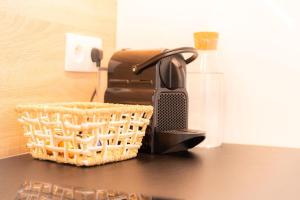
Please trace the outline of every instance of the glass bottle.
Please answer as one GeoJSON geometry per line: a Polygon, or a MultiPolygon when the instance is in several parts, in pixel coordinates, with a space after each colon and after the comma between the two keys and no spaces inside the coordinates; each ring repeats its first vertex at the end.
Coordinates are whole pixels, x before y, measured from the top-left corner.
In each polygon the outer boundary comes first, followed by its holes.
{"type": "Polygon", "coordinates": [[[199,146],[209,147],[207,148],[221,146],[223,140],[224,118],[224,73],[221,71],[217,62],[217,49],[218,33],[214,32],[198,32],[194,34],[195,46],[198,50],[199,55],[196,61],[188,69],[188,79],[189,107],[189,129],[205,130],[206,134],[206,140],[199,146]]]}

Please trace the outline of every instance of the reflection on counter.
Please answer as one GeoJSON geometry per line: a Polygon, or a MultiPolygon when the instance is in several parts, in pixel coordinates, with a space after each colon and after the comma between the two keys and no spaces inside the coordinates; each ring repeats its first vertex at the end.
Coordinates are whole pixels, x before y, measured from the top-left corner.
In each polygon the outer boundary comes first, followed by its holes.
{"type": "Polygon", "coordinates": [[[122,192],[110,190],[94,189],[78,187],[67,187],[46,182],[26,181],[21,186],[17,193],[16,200],[171,200],[174,198],[164,198],[142,195],[144,194],[122,192]]]}

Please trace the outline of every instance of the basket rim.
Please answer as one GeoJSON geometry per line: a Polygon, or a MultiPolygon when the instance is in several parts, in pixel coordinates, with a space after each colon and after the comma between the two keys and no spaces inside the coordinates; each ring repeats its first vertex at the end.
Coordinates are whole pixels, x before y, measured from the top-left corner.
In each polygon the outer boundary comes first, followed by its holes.
{"type": "Polygon", "coordinates": [[[44,103],[32,104],[34,103],[26,104],[18,104],[15,109],[17,113],[18,112],[26,111],[53,112],[65,113],[74,114],[99,114],[117,112],[153,112],[153,106],[149,105],[142,105],[120,104],[108,103],[88,102],[66,102],[62,103],[44,103]],[[93,106],[97,108],[71,108],[66,106],[93,106]]]}

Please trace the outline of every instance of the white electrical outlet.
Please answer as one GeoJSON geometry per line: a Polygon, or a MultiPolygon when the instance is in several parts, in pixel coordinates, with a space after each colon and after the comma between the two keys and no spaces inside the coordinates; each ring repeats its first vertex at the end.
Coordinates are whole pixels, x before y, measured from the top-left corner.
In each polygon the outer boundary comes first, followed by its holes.
{"type": "Polygon", "coordinates": [[[85,36],[80,35],[71,33],[67,33],[66,36],[65,60],[65,71],[86,72],[95,72],[98,70],[96,66],[96,63],[93,63],[91,59],[91,52],[92,48],[95,48],[102,49],[102,39],[97,37],[85,36]]]}

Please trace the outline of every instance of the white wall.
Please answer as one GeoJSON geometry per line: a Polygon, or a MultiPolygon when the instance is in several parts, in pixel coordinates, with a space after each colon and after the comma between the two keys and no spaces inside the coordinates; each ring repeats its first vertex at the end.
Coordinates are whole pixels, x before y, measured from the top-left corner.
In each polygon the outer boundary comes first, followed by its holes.
{"type": "Polygon", "coordinates": [[[117,48],[145,48],[193,46],[193,32],[210,30],[220,32],[219,54],[219,63],[223,68],[226,75],[225,130],[225,142],[294,147],[300,147],[300,31],[299,27],[300,23],[299,1],[293,0],[183,0],[119,0],[118,5],[117,48]]]}

